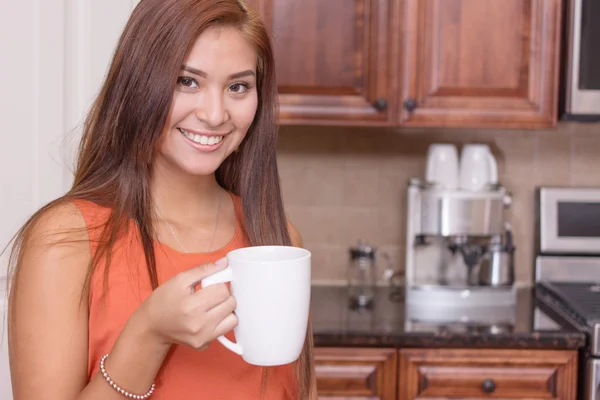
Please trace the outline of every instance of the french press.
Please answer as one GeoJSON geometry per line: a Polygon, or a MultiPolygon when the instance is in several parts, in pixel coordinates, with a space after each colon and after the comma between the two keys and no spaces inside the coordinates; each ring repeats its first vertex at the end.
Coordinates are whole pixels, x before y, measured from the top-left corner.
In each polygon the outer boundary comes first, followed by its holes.
{"type": "Polygon", "coordinates": [[[350,305],[351,308],[368,308],[372,307],[377,279],[377,270],[376,257],[379,253],[388,263],[383,276],[385,281],[389,280],[393,274],[391,260],[388,254],[382,251],[377,250],[361,239],[356,246],[349,249],[350,257],[350,262],[348,270],[348,290],[350,305]]]}

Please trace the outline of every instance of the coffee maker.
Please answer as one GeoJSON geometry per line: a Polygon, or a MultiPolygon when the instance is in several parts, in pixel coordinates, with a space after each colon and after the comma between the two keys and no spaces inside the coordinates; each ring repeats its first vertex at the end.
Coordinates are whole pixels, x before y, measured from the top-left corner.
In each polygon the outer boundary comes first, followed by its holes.
{"type": "Polygon", "coordinates": [[[427,305],[430,310],[432,305],[443,314],[449,307],[462,306],[495,306],[514,305],[516,298],[514,283],[514,254],[515,250],[511,228],[505,219],[505,211],[511,201],[511,194],[500,184],[488,184],[480,190],[472,191],[445,188],[438,184],[413,178],[408,181],[407,200],[406,260],[406,305],[427,305]]]}

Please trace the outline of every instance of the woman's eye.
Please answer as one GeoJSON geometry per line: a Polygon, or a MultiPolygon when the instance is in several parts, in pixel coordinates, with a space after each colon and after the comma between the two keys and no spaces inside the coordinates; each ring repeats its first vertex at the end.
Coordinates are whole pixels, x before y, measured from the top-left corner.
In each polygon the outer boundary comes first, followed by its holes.
{"type": "Polygon", "coordinates": [[[249,85],[246,83],[235,83],[230,86],[228,90],[234,93],[238,94],[242,94],[246,92],[249,88],[249,85]]]}
{"type": "Polygon", "coordinates": [[[182,76],[183,77],[179,77],[177,80],[178,85],[183,86],[189,88],[194,88],[198,86],[196,81],[193,78],[189,77],[182,76]]]}

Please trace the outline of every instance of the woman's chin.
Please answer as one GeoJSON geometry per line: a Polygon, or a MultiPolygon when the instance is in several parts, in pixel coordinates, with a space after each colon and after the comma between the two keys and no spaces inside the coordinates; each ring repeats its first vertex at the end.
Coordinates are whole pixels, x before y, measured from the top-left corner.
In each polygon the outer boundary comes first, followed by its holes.
{"type": "Polygon", "coordinates": [[[181,171],[182,174],[190,176],[202,177],[205,176],[210,176],[214,174],[218,168],[218,164],[217,166],[207,166],[188,168],[183,168],[181,171]]]}

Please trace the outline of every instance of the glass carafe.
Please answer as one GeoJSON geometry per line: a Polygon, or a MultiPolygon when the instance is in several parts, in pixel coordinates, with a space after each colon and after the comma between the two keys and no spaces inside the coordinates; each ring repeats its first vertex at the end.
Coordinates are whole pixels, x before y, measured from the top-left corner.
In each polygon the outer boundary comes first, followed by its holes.
{"type": "Polygon", "coordinates": [[[375,292],[375,288],[377,284],[377,264],[376,259],[379,254],[387,260],[387,266],[383,276],[385,280],[389,280],[393,273],[390,257],[387,253],[380,251],[369,245],[363,240],[359,240],[357,246],[349,248],[350,260],[348,271],[348,290],[350,305],[353,308],[370,308],[373,304],[375,292]]]}

